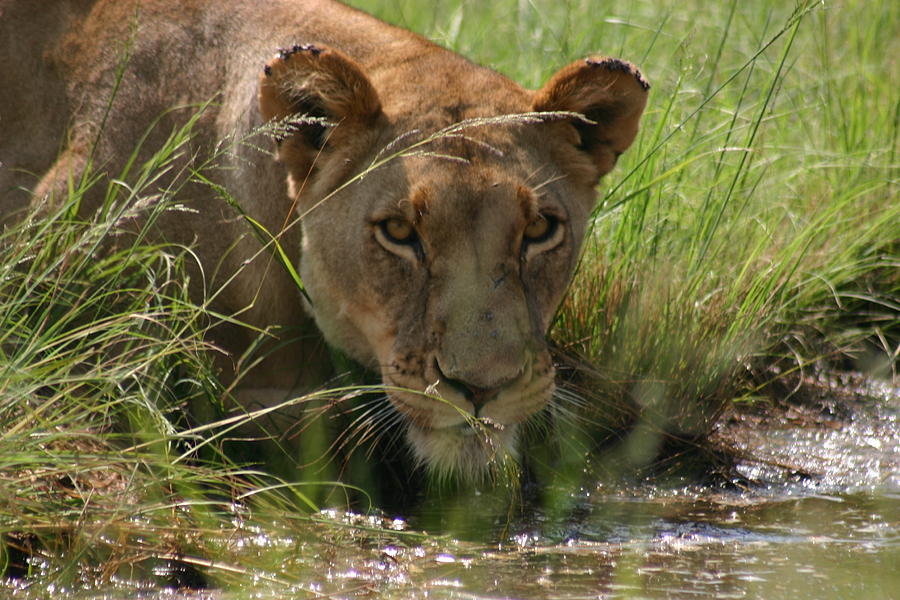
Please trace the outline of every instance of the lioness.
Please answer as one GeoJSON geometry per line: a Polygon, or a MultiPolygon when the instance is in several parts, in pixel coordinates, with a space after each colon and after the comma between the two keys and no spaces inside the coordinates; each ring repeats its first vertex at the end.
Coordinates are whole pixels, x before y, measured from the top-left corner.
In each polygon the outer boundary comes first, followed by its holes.
{"type": "MultiPolygon", "coordinates": [[[[184,190],[181,200],[196,212],[165,215],[160,226],[169,241],[194,245],[202,271],[229,281],[212,306],[273,335],[265,360],[241,377],[235,395],[245,407],[269,405],[320,383],[327,355],[317,342],[308,312],[328,343],[380,374],[417,460],[430,469],[479,478],[494,456],[515,456],[518,426],[546,407],[554,390],[554,370],[544,337],[574,269],[599,180],[635,139],[649,86],[635,67],[619,59],[592,57],[565,66],[534,92],[415,35],[330,0],[55,0],[0,0],[0,187],[3,215],[62,196],[70,180],[77,181],[87,161],[114,176],[146,133],[140,156],[146,156],[195,109],[172,109],[216,99],[194,128],[197,154],[210,151],[221,139],[240,139],[267,122],[276,121],[274,158],[250,144],[237,144],[215,176],[251,217],[279,238],[290,259],[298,263],[312,305],[306,308],[295,284],[269,257],[241,217],[203,185],[184,190]],[[552,113],[479,122],[467,120],[525,113],[552,113]],[[302,213],[301,227],[284,227],[302,213]],[[463,127],[433,134],[462,121],[463,127]]],[[[234,361],[223,365],[223,378],[233,377],[234,364],[257,340],[253,329],[221,326],[211,333],[234,361]]]]}

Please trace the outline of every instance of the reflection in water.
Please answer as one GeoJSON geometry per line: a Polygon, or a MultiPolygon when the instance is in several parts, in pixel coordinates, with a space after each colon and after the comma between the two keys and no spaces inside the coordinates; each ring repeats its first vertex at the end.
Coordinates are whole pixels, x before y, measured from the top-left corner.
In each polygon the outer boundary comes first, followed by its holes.
{"type": "Polygon", "coordinates": [[[731,422],[723,433],[752,458],[738,468],[754,485],[726,490],[671,482],[640,485],[611,484],[596,476],[574,494],[570,485],[547,490],[547,498],[563,499],[559,506],[512,517],[512,532],[504,529],[510,521],[501,509],[490,522],[478,518],[490,513],[492,498],[476,496],[445,518],[471,533],[467,539],[502,539],[503,543],[476,543],[412,533],[423,524],[340,513],[326,514],[327,542],[310,542],[276,523],[246,526],[246,537],[222,539],[231,568],[268,561],[270,571],[254,570],[253,585],[238,583],[236,589],[194,592],[161,591],[145,584],[120,580],[97,595],[56,593],[60,590],[6,589],[22,599],[52,597],[119,600],[184,599],[237,600],[247,598],[282,599],[324,597],[434,598],[611,599],[712,598],[723,599],[839,598],[897,599],[900,591],[900,393],[890,389],[879,401],[862,402],[850,413],[834,416],[827,411],[793,408],[778,417],[748,414],[731,422]],[[335,522],[343,520],[352,526],[335,534],[335,522]]]}
{"type": "Polygon", "coordinates": [[[430,570],[434,581],[452,581],[480,597],[565,598],[685,598],[893,598],[900,585],[896,568],[900,563],[900,537],[898,533],[900,497],[878,499],[873,495],[859,495],[840,498],[809,497],[735,506],[686,502],[682,504],[596,501],[588,521],[595,532],[606,529],[614,534],[605,541],[580,535],[561,544],[532,546],[511,552],[486,552],[452,573],[436,564],[430,570]],[[622,518],[632,521],[623,527],[622,518]]]}
{"type": "Polygon", "coordinates": [[[756,483],[749,489],[725,491],[689,486],[599,486],[583,491],[573,518],[561,524],[539,518],[514,539],[513,547],[469,549],[464,564],[431,563],[416,577],[431,587],[431,597],[458,597],[462,590],[471,598],[846,598],[887,599],[900,597],[900,394],[890,391],[880,401],[862,402],[845,419],[819,412],[789,414],[777,420],[744,416],[726,432],[751,459],[739,465],[739,472],[756,483]]]}

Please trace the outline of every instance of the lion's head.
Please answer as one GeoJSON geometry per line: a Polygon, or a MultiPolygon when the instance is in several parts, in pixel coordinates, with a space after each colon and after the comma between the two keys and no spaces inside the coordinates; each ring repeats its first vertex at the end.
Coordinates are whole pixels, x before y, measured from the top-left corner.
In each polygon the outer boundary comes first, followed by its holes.
{"type": "Polygon", "coordinates": [[[328,340],[360,362],[380,371],[394,407],[405,420],[408,440],[418,460],[435,470],[478,478],[496,457],[515,456],[518,427],[548,405],[554,390],[554,367],[544,338],[572,275],[595,198],[595,185],[635,138],[648,86],[634,66],[615,59],[592,58],[568,65],[536,92],[525,90],[499,75],[466,62],[449,53],[422,72],[415,86],[401,79],[410,73],[381,67],[369,71],[336,50],[318,46],[298,46],[274,56],[261,76],[260,107],[265,120],[288,120],[278,143],[278,158],[288,169],[290,186],[303,218],[302,276],[311,299],[316,320],[328,340]],[[301,118],[290,121],[296,115],[323,117],[328,123],[301,118]],[[549,114],[501,118],[535,112],[549,114]]]}

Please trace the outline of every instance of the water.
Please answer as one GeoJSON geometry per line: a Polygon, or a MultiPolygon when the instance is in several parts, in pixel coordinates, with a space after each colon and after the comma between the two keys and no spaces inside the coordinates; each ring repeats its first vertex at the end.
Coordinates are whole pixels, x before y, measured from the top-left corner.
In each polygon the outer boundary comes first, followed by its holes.
{"type": "MultiPolygon", "coordinates": [[[[248,532],[247,543],[231,558],[231,568],[240,568],[240,556],[278,555],[271,568],[217,591],[173,592],[121,580],[115,590],[67,597],[118,600],[175,598],[219,600],[375,596],[380,598],[495,599],[660,599],[664,598],[771,599],[900,599],[900,393],[888,388],[867,391],[879,400],[856,400],[850,412],[842,409],[846,402],[791,409],[775,418],[749,413],[727,423],[721,433],[749,456],[737,468],[754,485],[708,488],[671,481],[624,485],[595,484],[570,492],[564,512],[537,511],[513,521],[512,530],[490,543],[463,541],[447,536],[406,535],[400,530],[413,528],[404,522],[334,513],[327,516],[367,527],[321,546],[275,537],[262,529],[248,532]]],[[[21,589],[14,596],[41,598],[48,592],[21,589]]]]}
{"type": "Polygon", "coordinates": [[[432,566],[423,581],[440,582],[441,597],[455,597],[454,592],[465,590],[472,597],[575,598],[896,598],[900,589],[900,536],[897,531],[900,497],[887,498],[864,494],[854,496],[793,498],[738,505],[709,502],[641,502],[603,498],[595,501],[588,525],[564,543],[545,544],[538,540],[534,545],[468,554],[463,564],[432,566]]]}

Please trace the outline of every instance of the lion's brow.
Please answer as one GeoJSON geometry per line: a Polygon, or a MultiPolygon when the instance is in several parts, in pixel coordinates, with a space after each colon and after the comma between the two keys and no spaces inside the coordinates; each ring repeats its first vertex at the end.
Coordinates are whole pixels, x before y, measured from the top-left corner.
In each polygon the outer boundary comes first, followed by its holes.
{"type": "Polygon", "coordinates": [[[520,206],[527,222],[536,218],[539,214],[538,199],[536,194],[529,188],[523,185],[519,185],[516,191],[520,206]]]}
{"type": "Polygon", "coordinates": [[[416,222],[417,222],[428,213],[430,202],[432,198],[432,191],[426,188],[418,188],[411,194],[410,203],[414,212],[416,222]]]}

